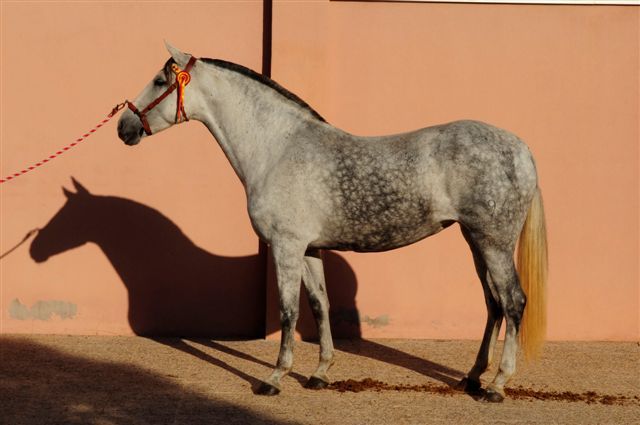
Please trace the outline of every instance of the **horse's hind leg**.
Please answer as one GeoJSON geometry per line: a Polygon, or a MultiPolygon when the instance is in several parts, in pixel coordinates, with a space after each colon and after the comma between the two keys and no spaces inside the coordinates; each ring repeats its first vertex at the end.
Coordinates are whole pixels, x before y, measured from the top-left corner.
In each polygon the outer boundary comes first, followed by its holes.
{"type": "Polygon", "coordinates": [[[316,389],[326,387],[329,383],[327,372],[333,362],[334,351],[330,327],[329,312],[329,303],[326,288],[321,254],[319,250],[309,250],[305,255],[305,261],[303,271],[303,281],[308,293],[310,305],[317,323],[319,335],[320,348],[319,363],[317,368],[307,383],[307,388],[312,388],[316,389]]]}
{"type": "Polygon", "coordinates": [[[264,395],[274,395],[280,393],[280,380],[291,371],[293,360],[294,333],[299,311],[299,304],[300,286],[302,274],[304,248],[296,243],[284,242],[271,245],[275,264],[279,294],[281,330],[281,345],[276,367],[272,373],[255,392],[264,395]]]}
{"type": "Polygon", "coordinates": [[[485,240],[478,244],[490,276],[497,293],[498,297],[506,322],[505,340],[499,369],[492,383],[488,386],[484,397],[485,401],[498,402],[504,400],[504,386],[515,372],[516,364],[516,356],[518,345],[518,336],[519,328],[526,302],[526,297],[520,286],[513,258],[513,246],[509,243],[509,248],[497,247],[492,243],[485,240]]]}
{"type": "Polygon", "coordinates": [[[461,227],[464,236],[471,249],[477,274],[482,284],[487,310],[487,319],[483,339],[474,365],[467,375],[459,384],[459,388],[469,392],[477,392],[481,389],[480,377],[487,369],[491,365],[495,345],[503,319],[503,312],[497,297],[497,293],[490,276],[485,262],[480,251],[476,246],[469,231],[465,228],[461,227]]]}

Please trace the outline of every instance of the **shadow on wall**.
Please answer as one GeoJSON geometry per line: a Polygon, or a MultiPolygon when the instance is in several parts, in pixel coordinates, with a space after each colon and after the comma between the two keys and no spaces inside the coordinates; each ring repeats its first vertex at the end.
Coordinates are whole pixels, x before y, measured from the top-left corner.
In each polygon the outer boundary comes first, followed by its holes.
{"type": "Polygon", "coordinates": [[[3,396],[0,413],[4,423],[19,424],[61,423],[68,424],[95,424],[99,423],[122,424],[196,423],[284,424],[293,422],[276,419],[228,402],[206,397],[154,373],[126,364],[98,361],[79,357],[58,351],[40,344],[15,338],[3,338],[0,344],[0,376],[0,392],[3,396]]]}
{"type": "MultiPolygon", "coordinates": [[[[277,329],[266,329],[266,254],[238,257],[225,257],[212,254],[195,245],[174,223],[158,211],[140,203],[119,197],[93,195],[74,179],[76,193],[63,189],[68,201],[40,232],[31,244],[30,253],[33,260],[40,263],[55,255],[91,242],[99,246],[111,263],[127,289],[129,298],[129,322],[134,334],[149,336],[204,336],[218,338],[257,338],[277,329]]],[[[332,327],[337,338],[360,337],[360,325],[355,300],[357,284],[353,271],[343,258],[328,251],[325,255],[325,266],[332,312],[332,327]]],[[[315,323],[307,302],[304,297],[298,328],[306,339],[313,339],[316,334],[315,323]]]]}
{"type": "MultiPolygon", "coordinates": [[[[157,210],[131,200],[117,197],[93,195],[74,179],[76,194],[64,189],[68,201],[40,232],[31,244],[30,255],[37,262],[44,262],[52,256],[91,242],[97,244],[105,254],[126,286],[129,297],[129,323],[136,335],[223,338],[257,338],[280,329],[277,321],[265,321],[267,290],[265,286],[266,260],[263,254],[241,257],[225,257],[212,254],[198,247],[171,221],[157,210]]],[[[461,372],[378,343],[360,339],[361,329],[356,302],[357,282],[353,270],[341,256],[327,250],[324,254],[327,289],[331,305],[331,327],[334,338],[356,338],[356,341],[336,341],[336,348],[342,351],[371,358],[412,370],[452,386],[463,376],[461,372]]],[[[259,381],[243,372],[232,368],[178,339],[155,339],[156,341],[224,368],[255,386],[259,381]]],[[[300,317],[297,328],[304,340],[317,339],[316,326],[303,289],[301,299],[300,317]]],[[[249,355],[229,349],[213,341],[198,341],[204,345],[265,366],[269,365],[249,355]]],[[[303,376],[293,373],[293,377],[302,384],[307,381],[303,376]]],[[[277,305],[271,310],[277,313],[277,305]]]]}

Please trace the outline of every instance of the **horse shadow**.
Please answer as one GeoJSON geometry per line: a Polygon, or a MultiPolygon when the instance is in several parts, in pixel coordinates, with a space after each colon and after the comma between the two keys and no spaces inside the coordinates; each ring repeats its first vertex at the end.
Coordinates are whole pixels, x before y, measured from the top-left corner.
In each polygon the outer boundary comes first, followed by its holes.
{"type": "MultiPolygon", "coordinates": [[[[267,252],[262,250],[255,255],[232,257],[213,254],[194,244],[177,225],[157,210],[135,201],[119,197],[94,195],[74,178],[75,193],[63,188],[67,200],[64,205],[37,235],[30,247],[31,258],[39,264],[53,256],[90,243],[96,244],[106,256],[127,289],[129,305],[128,320],[135,335],[156,337],[167,336],[227,338],[260,338],[277,330],[274,326],[265,324],[266,300],[267,252]]],[[[360,337],[360,326],[355,298],[357,283],[354,272],[342,257],[332,252],[325,252],[325,267],[329,285],[330,303],[336,307],[331,322],[338,338],[360,337]]],[[[314,339],[315,323],[307,302],[303,302],[298,328],[305,339],[314,339]]]]}
{"type": "Polygon", "coordinates": [[[264,260],[258,256],[225,257],[212,254],[197,246],[172,221],[155,209],[125,198],[94,195],[74,179],[75,193],[63,188],[67,200],[64,205],[38,234],[30,246],[30,257],[39,264],[53,256],[90,243],[96,244],[103,252],[127,289],[128,297],[128,320],[133,333],[143,336],[204,336],[248,338],[261,336],[264,332],[263,319],[265,309],[262,295],[264,285],[260,276],[264,267],[264,260]]]}
{"type": "MultiPolygon", "coordinates": [[[[278,330],[278,324],[266,319],[268,282],[267,251],[262,249],[256,255],[233,257],[216,255],[197,246],[172,221],[157,210],[141,203],[121,197],[95,195],[73,178],[75,193],[64,188],[66,203],[40,231],[30,246],[30,257],[39,264],[53,256],[90,243],[96,244],[106,256],[127,289],[129,305],[128,320],[132,330],[136,335],[149,337],[158,342],[208,361],[245,379],[253,385],[257,380],[192,346],[180,339],[192,340],[243,359],[264,365],[264,361],[213,342],[209,339],[233,339],[262,338],[278,330]]],[[[328,294],[331,307],[330,319],[332,332],[339,350],[371,358],[410,369],[450,385],[464,375],[460,372],[402,352],[379,343],[362,339],[360,317],[356,304],[357,280],[354,272],[344,258],[333,252],[327,251],[323,253],[328,294]]],[[[317,328],[303,289],[301,296],[301,306],[297,329],[303,340],[312,341],[317,340],[317,328]]],[[[293,378],[303,383],[304,377],[292,373],[293,378]]],[[[275,304],[271,310],[278,311],[275,304]]]]}

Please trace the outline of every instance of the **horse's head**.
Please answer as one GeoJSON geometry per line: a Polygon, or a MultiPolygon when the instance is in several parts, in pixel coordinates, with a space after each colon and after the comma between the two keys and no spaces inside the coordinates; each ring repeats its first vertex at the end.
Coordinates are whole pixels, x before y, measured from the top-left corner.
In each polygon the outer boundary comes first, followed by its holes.
{"type": "Polygon", "coordinates": [[[166,43],[166,47],[170,51],[171,57],[137,97],[134,101],[128,103],[129,109],[125,110],[118,122],[118,135],[128,146],[139,144],[141,138],[159,132],[187,119],[196,108],[198,101],[195,97],[199,83],[197,78],[191,78],[194,74],[196,61],[195,57],[181,51],[166,43]]]}
{"type": "Polygon", "coordinates": [[[61,209],[38,234],[30,246],[30,254],[33,260],[39,263],[48,260],[48,258],[56,254],[75,248],[84,244],[89,240],[88,232],[86,228],[86,218],[87,210],[86,205],[90,204],[94,196],[84,187],[73,178],[73,183],[77,193],[75,193],[63,187],[63,192],[68,200],[61,209]]]}

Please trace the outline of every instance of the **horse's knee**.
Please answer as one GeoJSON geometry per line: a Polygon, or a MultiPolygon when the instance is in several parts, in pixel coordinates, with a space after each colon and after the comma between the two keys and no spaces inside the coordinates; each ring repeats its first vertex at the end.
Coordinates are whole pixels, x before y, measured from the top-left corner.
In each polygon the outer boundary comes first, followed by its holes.
{"type": "Polygon", "coordinates": [[[314,294],[309,296],[309,300],[310,306],[314,315],[318,319],[322,319],[324,315],[328,315],[328,311],[329,309],[327,301],[318,296],[318,294],[314,294]]]}
{"type": "Polygon", "coordinates": [[[280,314],[280,319],[281,327],[283,331],[290,330],[294,328],[298,318],[298,312],[294,309],[283,309],[280,314]]]}

